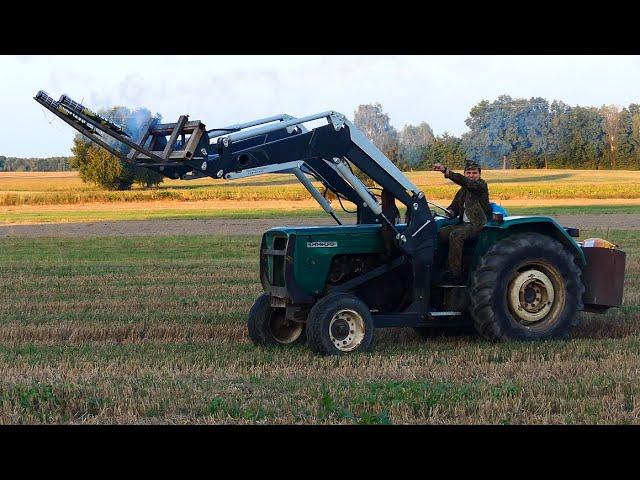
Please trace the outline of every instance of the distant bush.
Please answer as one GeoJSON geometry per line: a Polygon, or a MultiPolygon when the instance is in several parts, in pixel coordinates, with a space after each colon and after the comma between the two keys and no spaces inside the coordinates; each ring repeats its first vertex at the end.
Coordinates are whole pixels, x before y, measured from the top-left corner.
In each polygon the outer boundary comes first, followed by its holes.
{"type": "MultiPolygon", "coordinates": [[[[109,190],[129,190],[135,182],[146,188],[156,186],[162,182],[164,177],[155,171],[140,167],[135,167],[126,162],[90,141],[81,134],[76,134],[72,150],[74,156],[70,161],[71,166],[78,169],[82,180],[109,190]]],[[[115,106],[108,110],[99,110],[99,114],[122,126],[127,134],[135,141],[139,140],[149,125],[161,120],[160,114],[152,115],[149,110],[144,108],[132,110],[122,106],[115,106]]],[[[129,147],[114,139],[107,138],[103,139],[114,149],[125,155],[129,152],[129,147]]]]}
{"type": "Polygon", "coordinates": [[[158,185],[163,178],[160,174],[144,168],[131,166],[102,148],[77,137],[72,148],[74,155],[70,160],[70,165],[79,171],[80,178],[85,182],[94,184],[108,190],[129,190],[135,182],[146,188],[158,185]]]}

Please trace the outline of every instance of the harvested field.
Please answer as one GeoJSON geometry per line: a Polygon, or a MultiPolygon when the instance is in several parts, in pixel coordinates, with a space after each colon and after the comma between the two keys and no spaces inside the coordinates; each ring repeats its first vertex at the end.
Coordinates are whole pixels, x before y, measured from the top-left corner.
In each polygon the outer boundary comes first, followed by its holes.
{"type": "MultiPolygon", "coordinates": [[[[640,172],[487,171],[496,199],[513,214],[549,214],[566,226],[580,227],[583,237],[600,236],[620,244],[628,254],[624,307],[603,315],[585,314],[569,342],[492,344],[472,335],[421,340],[411,329],[376,330],[372,352],[341,358],[322,358],[303,348],[256,348],[246,336],[246,314],[261,291],[258,275],[259,234],[276,225],[333,225],[293,179],[278,176],[241,180],[239,187],[209,179],[168,183],[152,191],[106,192],[81,184],[75,173],[0,175],[0,288],[0,423],[271,424],[443,424],[640,423],[640,262],[640,172]]],[[[416,172],[409,175],[419,185],[429,185],[429,198],[451,198],[455,189],[434,172],[416,172]]]]}
{"type": "Polygon", "coordinates": [[[260,235],[265,231],[275,226],[290,225],[336,225],[331,218],[324,217],[312,218],[294,219],[290,218],[274,219],[238,219],[174,220],[127,221],[92,223],[47,224],[29,225],[0,225],[0,237],[17,237],[26,236],[45,237],[88,236],[95,237],[128,236],[179,235],[260,235]]]}
{"type": "MultiPolygon", "coordinates": [[[[107,222],[127,220],[172,220],[221,218],[232,219],[271,219],[286,218],[290,221],[296,221],[300,218],[306,218],[326,216],[315,200],[307,199],[298,201],[236,201],[224,200],[191,202],[165,201],[132,202],[116,204],[89,203],[73,205],[27,205],[0,207],[0,225],[21,224],[91,222],[107,222]]],[[[551,215],[588,213],[592,214],[629,213],[640,214],[640,199],[578,199],[572,200],[544,199],[529,202],[521,200],[505,200],[498,202],[513,215],[551,215]]],[[[334,202],[333,207],[341,218],[347,222],[352,215],[344,213],[338,203],[334,202]]],[[[430,199],[435,203],[444,206],[448,205],[451,199],[430,199]]],[[[404,207],[399,205],[400,210],[404,212],[404,207]]]]}
{"type": "MultiPolygon", "coordinates": [[[[307,200],[309,193],[290,175],[268,175],[229,181],[206,178],[188,181],[167,179],[157,188],[146,190],[138,187],[128,191],[105,191],[82,182],[75,172],[49,173],[1,172],[0,177],[0,206],[67,204],[71,205],[91,203],[122,203],[146,201],[201,201],[224,200],[259,201],[269,200],[292,201],[307,200]]],[[[586,199],[640,199],[640,171],[517,170],[485,170],[482,175],[489,183],[493,200],[505,200],[586,199]]],[[[416,171],[407,173],[408,178],[424,191],[428,198],[452,198],[458,187],[437,172],[416,171]]]]}
{"type": "Polygon", "coordinates": [[[409,329],[377,330],[372,352],[342,358],[313,356],[306,348],[257,348],[248,340],[245,329],[246,313],[261,289],[257,276],[259,236],[188,235],[94,238],[0,238],[0,414],[0,423],[96,423],[355,424],[405,424],[640,423],[640,286],[640,233],[611,230],[610,237],[628,252],[624,307],[604,315],[586,314],[570,341],[537,343],[490,343],[473,336],[422,340],[409,329]]]}

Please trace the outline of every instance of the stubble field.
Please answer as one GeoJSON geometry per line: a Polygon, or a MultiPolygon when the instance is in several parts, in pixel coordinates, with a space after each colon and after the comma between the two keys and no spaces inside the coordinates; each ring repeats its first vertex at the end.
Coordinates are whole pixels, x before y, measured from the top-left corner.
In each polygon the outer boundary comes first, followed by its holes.
{"type": "MultiPolygon", "coordinates": [[[[322,214],[322,210],[303,187],[290,175],[268,175],[232,181],[224,181],[207,178],[189,181],[166,180],[157,188],[145,190],[137,187],[130,191],[109,192],[81,182],[76,172],[0,172],[0,225],[18,224],[100,222],[143,220],[212,219],[314,218],[322,214]]],[[[504,206],[513,214],[543,214],[548,215],[594,213],[640,214],[640,171],[509,170],[489,170],[482,173],[489,183],[492,200],[504,206]]],[[[447,206],[458,188],[437,172],[407,172],[408,177],[425,191],[428,199],[447,206]]],[[[337,201],[333,201],[334,209],[349,222],[351,216],[343,212],[337,201]]]]}
{"type": "MultiPolygon", "coordinates": [[[[302,346],[287,348],[257,348],[247,339],[246,314],[261,290],[258,278],[259,235],[253,230],[242,236],[217,232],[201,236],[160,228],[140,236],[87,236],[87,226],[58,236],[0,236],[0,423],[60,423],[391,424],[439,424],[640,423],[640,387],[640,231],[616,230],[615,220],[595,230],[583,230],[581,237],[606,236],[628,252],[624,306],[604,315],[584,314],[570,341],[537,343],[491,343],[472,335],[421,340],[411,329],[377,330],[372,352],[341,358],[315,356],[302,346]]],[[[263,218],[312,221],[320,209],[309,204],[265,198],[258,208],[251,198],[221,205],[211,185],[195,185],[208,200],[149,202],[147,198],[135,202],[87,203],[74,175],[63,174],[59,184],[41,174],[9,184],[0,176],[0,198],[35,198],[57,192],[64,199],[78,187],[79,203],[61,201],[46,205],[4,203],[3,229],[18,223],[89,221],[80,213],[68,219],[70,212],[91,212],[89,220],[146,219],[155,212],[159,221],[175,217],[161,214],[171,207],[179,219],[191,211],[194,218],[263,218]],[[42,182],[39,191],[31,181],[42,182]]],[[[539,184],[564,189],[565,198],[532,201],[526,196],[503,200],[515,212],[568,215],[605,212],[637,216],[640,178],[637,172],[537,172],[528,171],[506,178],[489,179],[492,192],[503,183],[517,189],[539,184]],[[617,182],[626,183],[630,198],[577,195],[598,182],[612,189],[617,182]]],[[[263,188],[287,191],[288,185],[273,179],[263,188]]],[[[427,184],[433,173],[417,173],[414,182],[427,184]]],[[[244,195],[262,185],[247,183],[244,195]]]]}
{"type": "Polygon", "coordinates": [[[259,348],[251,344],[245,332],[246,313],[262,289],[257,281],[259,236],[194,236],[103,238],[10,238],[2,240],[0,299],[0,423],[313,423],[429,423],[494,424],[547,423],[637,423],[640,412],[640,342],[638,266],[639,234],[613,230],[609,236],[628,252],[624,307],[605,315],[583,314],[583,321],[569,342],[491,344],[475,336],[445,337],[424,341],[408,329],[377,330],[372,352],[338,359],[315,356],[302,346],[287,348],[259,348]]]}
{"type": "MultiPolygon", "coordinates": [[[[88,203],[115,203],[149,201],[200,201],[223,200],[258,201],[267,200],[294,201],[307,200],[310,196],[303,186],[291,175],[267,175],[230,181],[205,178],[187,181],[166,179],[158,188],[150,189],[135,188],[129,191],[104,191],[94,186],[82,183],[76,172],[1,172],[0,177],[0,206],[81,204],[88,203]]],[[[482,176],[490,183],[492,196],[495,200],[532,199],[640,199],[640,171],[514,170],[485,170],[482,176]]],[[[417,171],[407,173],[408,178],[425,191],[429,199],[451,199],[458,188],[438,172],[417,171]]]]}

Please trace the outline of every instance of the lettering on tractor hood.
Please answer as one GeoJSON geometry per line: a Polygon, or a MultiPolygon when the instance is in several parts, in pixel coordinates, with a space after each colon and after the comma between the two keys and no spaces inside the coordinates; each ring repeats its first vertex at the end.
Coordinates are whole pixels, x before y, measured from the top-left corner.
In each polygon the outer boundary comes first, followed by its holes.
{"type": "Polygon", "coordinates": [[[307,242],[307,247],[310,248],[334,248],[338,246],[338,242],[336,241],[317,241],[313,242],[307,242]]]}

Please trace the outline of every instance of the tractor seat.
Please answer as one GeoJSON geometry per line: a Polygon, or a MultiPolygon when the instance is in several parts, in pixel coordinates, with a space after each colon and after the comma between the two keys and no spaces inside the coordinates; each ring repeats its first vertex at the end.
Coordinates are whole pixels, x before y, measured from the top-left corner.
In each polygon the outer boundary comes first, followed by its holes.
{"type": "Polygon", "coordinates": [[[492,213],[499,213],[503,215],[503,217],[509,216],[508,215],[508,213],[506,209],[499,205],[493,202],[490,202],[490,206],[492,211],[492,213]]]}

